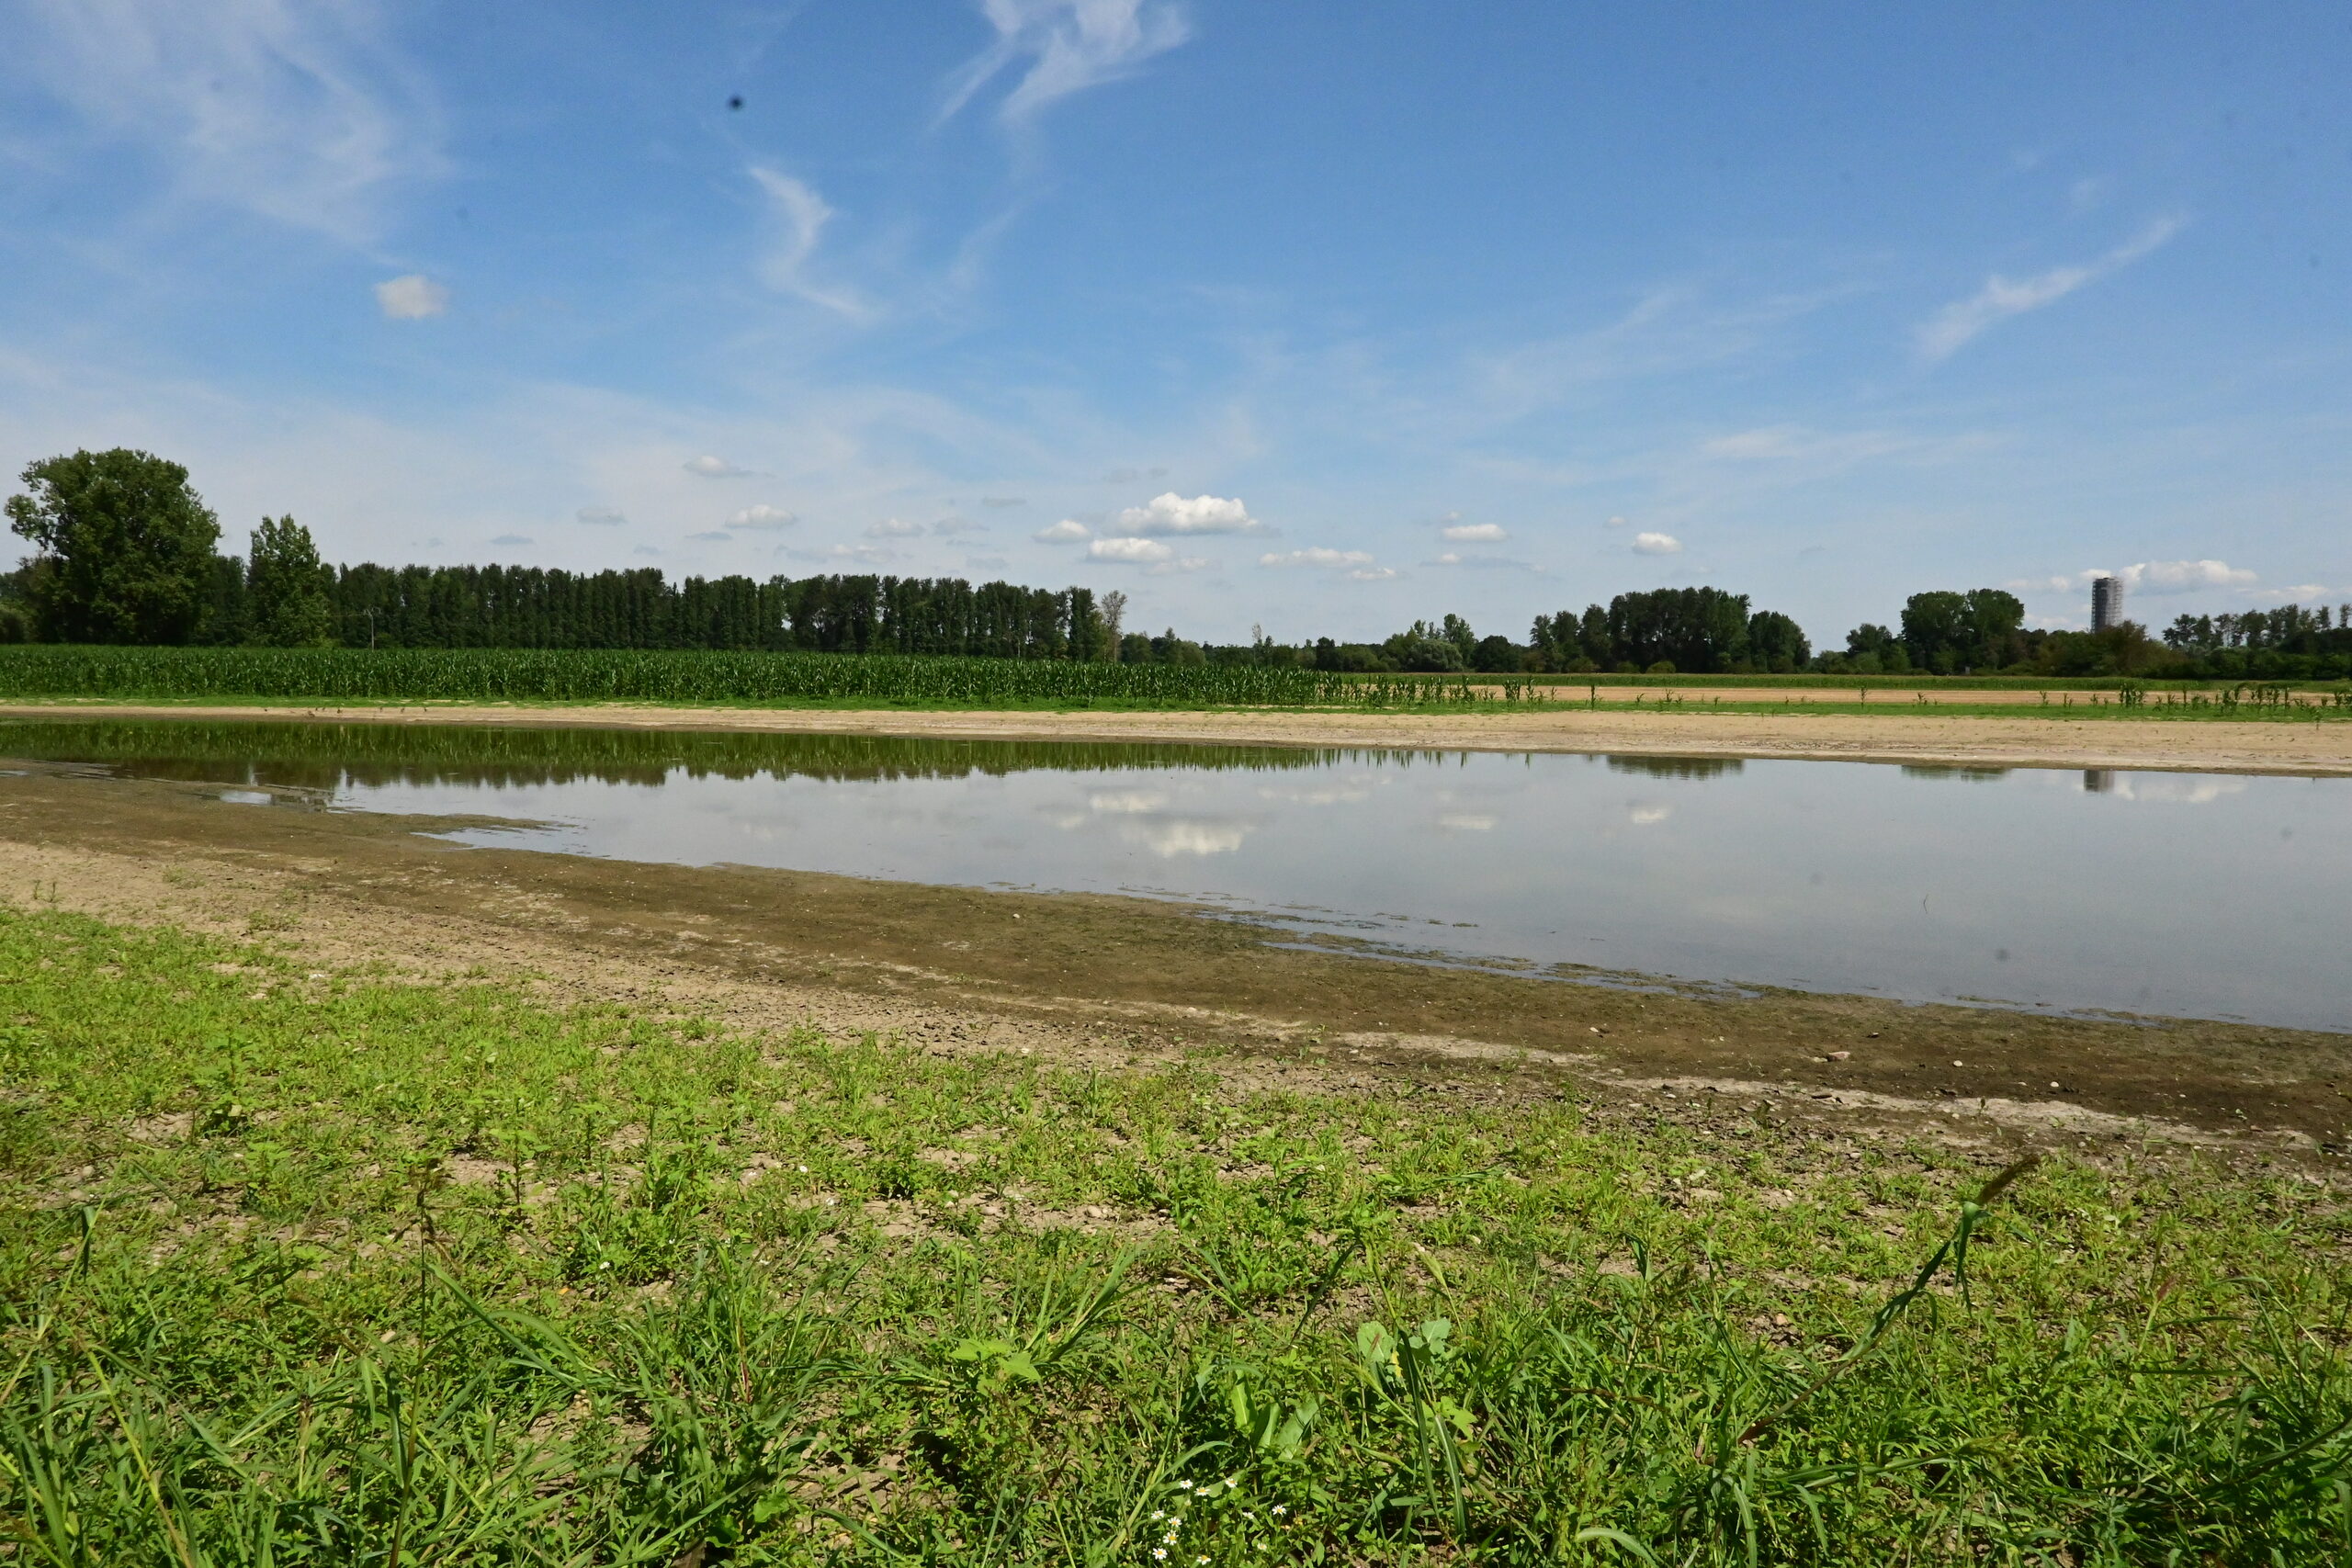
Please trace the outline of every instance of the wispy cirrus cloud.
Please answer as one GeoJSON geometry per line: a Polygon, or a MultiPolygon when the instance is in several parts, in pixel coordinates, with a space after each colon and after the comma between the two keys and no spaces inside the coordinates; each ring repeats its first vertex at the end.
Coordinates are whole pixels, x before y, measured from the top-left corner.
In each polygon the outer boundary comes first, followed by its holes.
{"type": "Polygon", "coordinates": [[[754,164],[747,171],[767,197],[769,216],[774,231],[770,246],[759,267],[761,276],[769,286],[849,318],[863,320],[874,314],[872,306],[852,288],[820,284],[810,276],[809,266],[825,230],[837,212],[808,182],[769,167],[754,164]]]}
{"type": "Polygon", "coordinates": [[[222,204],[357,245],[382,230],[388,198],[396,187],[444,173],[441,118],[435,101],[389,37],[391,8],[362,0],[319,6],[269,0],[29,0],[17,11],[24,25],[15,52],[40,91],[73,110],[91,132],[107,141],[137,145],[159,160],[175,199],[222,204]]]}
{"type": "Polygon", "coordinates": [[[2093,262],[2053,268],[2030,277],[2014,279],[1993,274],[1974,295],[1948,304],[1914,331],[1916,346],[1921,358],[1930,363],[1944,359],[1991,327],[2015,316],[2043,308],[2155,252],[2182,231],[2188,220],[2169,215],[2154,221],[2140,233],[2093,262]]]}
{"type": "Polygon", "coordinates": [[[999,107],[999,118],[1010,126],[1025,123],[1051,103],[1091,87],[1130,75],[1147,61],[1185,42],[1191,31],[1183,11],[1169,0],[982,0],[981,10],[997,35],[993,43],[953,74],[938,120],[951,119],[993,80],[1025,60],[1029,66],[999,107]]]}

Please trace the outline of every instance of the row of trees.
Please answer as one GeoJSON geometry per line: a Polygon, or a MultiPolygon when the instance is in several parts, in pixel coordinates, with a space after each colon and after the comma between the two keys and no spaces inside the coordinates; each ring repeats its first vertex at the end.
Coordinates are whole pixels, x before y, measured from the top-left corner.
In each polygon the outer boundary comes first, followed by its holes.
{"type": "Polygon", "coordinates": [[[1048,592],[999,581],[976,586],[964,580],[865,576],[688,578],[674,585],[657,570],[578,573],[526,567],[382,567],[370,563],[327,573],[334,637],[348,646],[684,649],[879,652],[1084,660],[1103,659],[1117,633],[1110,619],[1119,612],[1084,587],[1048,592]]]}
{"type": "Polygon", "coordinates": [[[1999,673],[2067,676],[2116,675],[2230,680],[2334,679],[2352,674],[2352,604],[2307,608],[2293,604],[2232,615],[2178,617],[2157,639],[2138,623],[2125,622],[2099,632],[2025,628],[2023,603],[2003,590],[1981,589],[1964,592],[1928,592],[1910,597],[1896,630],[1866,623],[1848,635],[1846,649],[1817,660],[1819,669],[1838,673],[1999,673]]]}
{"type": "Polygon", "coordinates": [[[37,552],[0,584],[0,640],[295,646],[689,649],[879,652],[1141,662],[1303,664],[1333,671],[1908,674],[2167,675],[2227,679],[2333,678],[2352,674],[2352,604],[2178,618],[2157,639],[2132,622],[2097,633],[2026,629],[2023,602],[1996,588],[1912,594],[1894,627],[1866,622],[1816,657],[1794,619],[1714,587],[1659,589],[1535,618],[1526,643],[1476,632],[1459,615],[1419,622],[1378,643],[1281,644],[1258,632],[1250,644],[1221,647],[1124,631],[1125,594],[892,576],[667,578],[656,569],[585,573],[523,567],[327,566],[293,517],[264,518],[244,558],[219,552],[220,525],[175,462],[123,448],[56,457],[29,464],[6,515],[37,552]]]}
{"type": "Polygon", "coordinates": [[[690,649],[922,653],[1083,660],[1115,657],[1125,597],[1075,587],[1057,592],[999,582],[866,576],[687,579],[673,585],[657,570],[578,573],[523,567],[324,566],[307,530],[290,517],[263,519],[245,558],[219,553],[220,523],[190,487],[185,467],[141,452],[119,449],[46,458],[23,471],[28,491],[7,502],[10,525],[39,551],[17,570],[0,604],[0,638],[67,642],[296,646],[690,649]]]}

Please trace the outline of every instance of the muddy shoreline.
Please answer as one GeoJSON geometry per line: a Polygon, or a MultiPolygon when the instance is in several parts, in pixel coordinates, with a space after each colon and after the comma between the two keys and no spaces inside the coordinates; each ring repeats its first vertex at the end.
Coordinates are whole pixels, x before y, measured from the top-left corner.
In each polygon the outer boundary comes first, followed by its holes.
{"type": "Polygon", "coordinates": [[[376,964],[400,974],[523,976],[559,998],[698,1011],[749,1027],[876,1032],[922,1050],[1029,1052],[1086,1066],[1196,1057],[1258,1086],[1391,1082],[1398,1090],[1590,1097],[1634,1116],[1669,1117],[1715,1104],[1765,1107],[1794,1122],[1904,1127],[1945,1144],[2201,1145],[2335,1161],[2352,1121],[2352,1037],[2215,1022],[2099,1019],[1770,990],[1750,996],[1628,990],[1357,956],[1190,908],[1130,897],[1001,892],[741,867],[685,867],[461,845],[424,835],[450,820],[232,804],[212,785],[132,780],[37,764],[0,782],[0,890],[10,903],[256,938],[334,964],[376,964]]]}
{"type": "Polygon", "coordinates": [[[0,704],[0,718],[96,718],[496,726],[772,733],[834,733],[965,739],[1130,741],[1521,752],[1528,751],[1904,763],[1952,766],[2352,776],[2352,724],[2254,721],[1815,714],[1797,703],[1780,714],[1558,708],[1408,714],[1275,710],[1177,712],[843,710],[605,705],[181,705],[62,702],[0,704]]]}

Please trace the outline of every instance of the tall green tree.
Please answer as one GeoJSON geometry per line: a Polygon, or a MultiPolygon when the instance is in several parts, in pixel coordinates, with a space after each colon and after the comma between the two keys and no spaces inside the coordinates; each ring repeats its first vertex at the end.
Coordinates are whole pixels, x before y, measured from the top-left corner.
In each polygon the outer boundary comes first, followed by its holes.
{"type": "Polygon", "coordinates": [[[1803,670],[1811,659],[1811,646],[1798,623],[1783,613],[1761,610],[1750,617],[1747,628],[1747,658],[1758,672],[1786,673],[1803,670]]]}
{"type": "Polygon", "coordinates": [[[275,647],[323,647],[334,643],[333,620],[327,585],[329,579],[308,530],[288,515],[278,519],[265,517],[253,534],[244,592],[249,637],[259,645],[275,647]]]}
{"type": "Polygon", "coordinates": [[[2026,614],[2021,601],[2006,591],[1986,588],[1963,592],[1941,591],[1911,595],[1901,615],[1902,635],[1912,663],[1939,674],[1997,669],[2014,660],[2018,651],[2014,646],[2026,614]]]}
{"type": "Polygon", "coordinates": [[[30,493],[11,497],[6,507],[13,530],[31,542],[52,565],[29,578],[33,612],[43,638],[55,641],[170,644],[188,642],[203,614],[220,531],[217,519],[189,485],[186,467],[144,452],[119,448],[96,453],[83,450],[30,463],[20,476],[30,493]]]}

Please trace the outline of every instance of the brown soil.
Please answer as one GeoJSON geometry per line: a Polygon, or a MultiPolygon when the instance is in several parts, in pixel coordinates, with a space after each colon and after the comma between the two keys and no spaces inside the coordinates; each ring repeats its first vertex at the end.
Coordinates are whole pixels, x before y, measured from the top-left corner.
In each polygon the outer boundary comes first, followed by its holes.
{"type": "Polygon", "coordinates": [[[63,703],[0,705],[0,717],[237,718],[356,722],[875,734],[983,739],[1197,742],[1463,750],[1539,751],[1883,761],[1984,767],[2352,775],[2352,723],[1928,716],[1890,705],[1886,715],[1808,714],[1801,698],[1781,714],[1559,707],[1413,714],[1274,710],[1199,712],[958,711],[707,708],[620,705],[541,705],[441,704],[398,706],[191,705],[63,703]]]}
{"type": "Polygon", "coordinates": [[[1358,1087],[1504,1096],[1574,1093],[1619,1116],[1671,1120],[1736,1107],[1793,1125],[1892,1126],[1958,1144],[2189,1142],[2334,1157],[2352,1120],[2352,1037],[2199,1022],[2110,1021],[1787,993],[1745,998],[1634,991],[1269,945],[1267,931],[1177,906],[1112,897],[991,892],[748,868],[689,868],[456,845],[420,834],[449,820],[225,804],[213,789],[38,766],[0,782],[0,895],[13,902],[258,938],[323,964],[380,964],[395,974],[524,976],[551,997],[694,1011],[748,1027],[884,1032],[933,1052],[1005,1051],[1102,1066],[1189,1056],[1246,1087],[1358,1087]]]}

